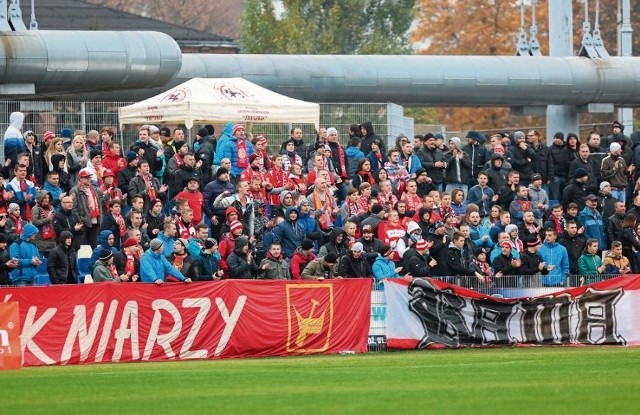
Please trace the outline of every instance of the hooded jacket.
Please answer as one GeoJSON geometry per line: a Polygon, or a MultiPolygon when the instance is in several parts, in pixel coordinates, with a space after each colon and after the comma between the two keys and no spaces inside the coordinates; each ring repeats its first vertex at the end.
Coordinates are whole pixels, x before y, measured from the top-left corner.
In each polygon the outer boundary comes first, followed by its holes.
{"type": "Polygon", "coordinates": [[[374,285],[374,290],[383,290],[383,284],[382,280],[390,278],[400,278],[401,276],[396,271],[396,264],[392,261],[379,254],[378,255],[373,264],[372,268],[372,272],[375,280],[374,285]]]}
{"type": "MultiPolygon", "coordinates": [[[[366,135],[362,139],[360,148],[363,153],[368,155],[371,151],[371,146],[374,140],[378,139],[382,142],[384,147],[384,142],[379,135],[376,134],[373,126],[370,121],[366,121],[361,124],[361,128],[364,128],[366,131],[366,135]]],[[[383,153],[386,153],[385,148],[381,148],[383,153]]]]}
{"type": "Polygon", "coordinates": [[[569,260],[570,274],[579,274],[578,264],[578,260],[580,256],[583,252],[585,248],[586,244],[585,239],[582,235],[576,233],[576,235],[572,237],[565,231],[562,236],[562,237],[558,242],[566,248],[569,260]]]}
{"type": "Polygon", "coordinates": [[[431,276],[431,268],[428,262],[429,254],[422,255],[414,248],[410,248],[405,254],[402,261],[403,269],[402,271],[410,275],[415,278],[423,278],[431,276]]]}
{"type": "Polygon", "coordinates": [[[35,283],[37,275],[37,266],[33,265],[32,260],[33,257],[41,257],[37,247],[31,242],[28,239],[38,233],[38,229],[31,223],[27,223],[24,228],[19,240],[11,244],[9,249],[10,257],[18,259],[18,267],[13,270],[9,273],[9,277],[12,284],[20,282],[25,282],[29,284],[35,283]]]}
{"type": "Polygon", "coordinates": [[[118,250],[115,246],[115,240],[114,242],[114,246],[108,246],[108,237],[114,234],[111,230],[100,230],[97,240],[97,246],[93,249],[92,254],[88,262],[88,267],[91,271],[98,260],[98,259],[102,250],[106,249],[110,250],[113,254],[117,254],[118,250]]]}
{"type": "Polygon", "coordinates": [[[302,274],[305,269],[309,263],[316,259],[316,255],[312,252],[307,258],[303,256],[301,248],[298,248],[295,252],[290,261],[290,272],[292,280],[298,280],[302,279],[302,274]]]}
{"type": "Polygon", "coordinates": [[[336,275],[346,278],[366,278],[372,276],[372,270],[370,264],[362,253],[358,258],[354,257],[352,251],[348,251],[348,253],[342,256],[339,261],[337,267],[336,275]]]}
{"type": "Polygon", "coordinates": [[[343,228],[337,227],[330,232],[329,241],[320,248],[318,256],[322,257],[326,256],[330,252],[336,253],[339,258],[347,253],[348,249],[347,242],[347,235],[343,228]],[[337,242],[337,238],[339,235],[343,235],[343,241],[340,243],[337,242]]]}
{"type": "Polygon", "coordinates": [[[578,217],[584,226],[584,233],[585,237],[597,239],[600,247],[607,247],[606,232],[602,216],[596,209],[593,213],[587,206],[579,213],[578,217]]]}
{"type": "Polygon", "coordinates": [[[20,112],[12,112],[9,117],[9,126],[5,132],[4,137],[4,143],[5,159],[11,159],[12,161],[11,166],[16,166],[18,161],[18,154],[24,152],[25,148],[24,138],[21,131],[22,129],[24,118],[24,114],[20,112]]]}
{"type": "Polygon", "coordinates": [[[273,230],[274,239],[273,242],[281,244],[283,256],[286,258],[291,258],[298,247],[300,247],[306,235],[304,228],[299,224],[297,218],[294,222],[290,220],[290,213],[293,211],[297,212],[299,217],[299,211],[297,207],[292,206],[287,208],[285,215],[285,220],[276,226],[273,230]]]}
{"type": "MultiPolygon", "coordinates": [[[[231,171],[236,176],[240,176],[244,169],[244,168],[238,166],[238,138],[233,136],[228,140],[217,144],[217,150],[216,159],[228,158],[231,162],[231,171]]],[[[247,165],[249,164],[249,158],[255,151],[251,142],[245,138],[247,165]]]]}
{"type": "Polygon", "coordinates": [[[246,260],[248,259],[248,254],[243,253],[242,249],[250,243],[246,237],[240,237],[235,240],[235,246],[232,254],[227,259],[228,270],[227,275],[233,279],[252,279],[253,277],[261,272],[260,267],[256,265],[254,259],[250,263],[246,260]]]}
{"type": "MultiPolygon", "coordinates": [[[[68,238],[74,238],[70,231],[63,231],[59,237],[57,246],[50,252],[47,265],[47,269],[50,279],[53,284],[73,284],[77,282],[77,276],[78,272],[77,265],[77,251],[73,248],[73,242],[69,248],[64,246],[64,240],[68,238]]],[[[99,250],[95,249],[94,252],[99,250]]]]}

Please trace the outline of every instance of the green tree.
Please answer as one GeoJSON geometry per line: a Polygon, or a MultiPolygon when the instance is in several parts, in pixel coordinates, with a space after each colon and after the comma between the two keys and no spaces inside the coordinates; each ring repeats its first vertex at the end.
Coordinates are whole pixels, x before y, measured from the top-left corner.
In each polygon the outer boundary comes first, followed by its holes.
{"type": "Polygon", "coordinates": [[[246,0],[241,29],[241,47],[243,53],[308,54],[376,54],[409,53],[408,31],[412,21],[414,0],[284,0],[280,2],[281,9],[276,10],[272,0],[246,0]]]}

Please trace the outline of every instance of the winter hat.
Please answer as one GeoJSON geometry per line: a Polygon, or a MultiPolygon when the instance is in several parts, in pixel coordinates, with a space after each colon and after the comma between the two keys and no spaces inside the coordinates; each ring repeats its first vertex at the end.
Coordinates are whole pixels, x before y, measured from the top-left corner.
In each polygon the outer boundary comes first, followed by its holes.
{"type": "Polygon", "coordinates": [[[69,128],[65,128],[60,131],[60,137],[65,138],[71,139],[72,137],[73,131],[69,128]]]}
{"type": "Polygon", "coordinates": [[[624,128],[624,126],[618,121],[614,121],[611,128],[617,127],[621,129],[622,132],[624,128]]]}
{"type": "Polygon", "coordinates": [[[20,210],[20,206],[18,204],[14,203],[10,203],[8,209],[7,208],[7,213],[10,213],[16,210],[20,210]]]}
{"type": "Polygon", "coordinates": [[[240,124],[235,124],[232,130],[232,135],[235,135],[238,129],[243,129],[245,128],[244,125],[240,124]]]}
{"type": "Polygon", "coordinates": [[[328,127],[326,131],[327,135],[327,136],[333,134],[338,134],[338,132],[336,128],[332,127],[329,128],[328,127]]]}
{"type": "Polygon", "coordinates": [[[606,181],[602,181],[604,182],[601,182],[599,187],[601,192],[605,187],[612,185],[608,182],[606,181]]]}
{"type": "Polygon", "coordinates": [[[129,163],[139,157],[137,152],[133,151],[128,151],[127,156],[127,162],[129,163]]]}
{"type": "Polygon", "coordinates": [[[393,254],[394,251],[392,247],[388,246],[383,246],[379,251],[382,256],[386,257],[392,254],[393,254]]]}
{"type": "Polygon", "coordinates": [[[458,137],[452,137],[449,139],[449,143],[451,143],[455,144],[458,150],[462,149],[461,148],[461,139],[458,137]]]}
{"type": "Polygon", "coordinates": [[[150,245],[150,250],[155,251],[163,247],[163,245],[162,241],[156,238],[151,241],[149,247],[150,245]]]}
{"type": "Polygon", "coordinates": [[[265,136],[261,134],[257,136],[257,140],[256,143],[259,144],[267,144],[267,140],[265,136]]]}
{"type": "Polygon", "coordinates": [[[484,145],[486,141],[486,137],[482,134],[476,131],[471,130],[467,133],[466,138],[474,139],[476,141],[481,145],[484,145]]]}
{"type": "Polygon", "coordinates": [[[256,160],[259,157],[256,153],[252,154],[249,158],[249,161],[251,165],[255,159],[256,160]]]}
{"type": "Polygon", "coordinates": [[[541,242],[540,238],[535,238],[537,239],[530,240],[527,242],[527,246],[529,247],[533,247],[537,246],[541,244],[541,242]]]}
{"type": "Polygon", "coordinates": [[[526,136],[524,132],[520,131],[515,131],[513,137],[514,135],[514,141],[520,140],[521,139],[525,139],[526,136]]]}
{"type": "Polygon", "coordinates": [[[621,149],[621,145],[619,143],[615,142],[611,143],[611,144],[609,149],[611,153],[615,152],[621,149]]]}
{"type": "Polygon", "coordinates": [[[89,159],[93,159],[94,157],[98,156],[102,157],[102,151],[98,150],[91,150],[89,154],[89,159]]]}
{"type": "Polygon", "coordinates": [[[436,139],[444,140],[444,138],[443,134],[439,133],[435,133],[434,136],[435,139],[438,140],[436,139]]]}
{"type": "Polygon", "coordinates": [[[114,256],[111,250],[109,249],[102,249],[99,256],[99,260],[107,262],[105,261],[107,261],[114,256]]]}
{"type": "Polygon", "coordinates": [[[556,132],[553,137],[555,139],[557,138],[563,141],[564,142],[565,137],[563,132],[559,131],[560,132],[556,132]]]}
{"type": "Polygon", "coordinates": [[[43,139],[45,144],[46,144],[50,141],[56,136],[54,132],[50,131],[46,131],[44,134],[43,139]]]}
{"type": "Polygon", "coordinates": [[[223,167],[219,167],[216,171],[216,178],[220,177],[223,174],[228,174],[229,172],[229,170],[227,168],[223,167]]]}
{"type": "Polygon", "coordinates": [[[102,176],[103,178],[110,177],[115,177],[115,176],[114,172],[110,169],[105,169],[103,173],[102,172],[102,176]]]}
{"type": "Polygon", "coordinates": [[[230,225],[230,229],[231,233],[234,233],[234,231],[238,231],[238,230],[242,231],[243,230],[243,226],[241,222],[238,220],[234,220],[230,225]]]}
{"type": "Polygon", "coordinates": [[[158,127],[154,125],[150,125],[149,128],[149,130],[150,134],[159,133],[159,129],[158,127]]]}
{"type": "Polygon", "coordinates": [[[505,227],[505,231],[506,233],[510,233],[515,230],[518,230],[518,228],[517,226],[513,224],[510,224],[505,227]]]}
{"type": "Polygon", "coordinates": [[[167,127],[163,127],[161,128],[160,129],[160,135],[166,137],[171,137],[171,130],[167,127]]]}
{"type": "Polygon", "coordinates": [[[186,143],[186,141],[174,141],[174,147],[176,151],[176,152],[182,148],[186,143]]]}
{"type": "Polygon", "coordinates": [[[138,245],[138,241],[134,238],[130,237],[131,238],[128,238],[124,241],[123,248],[127,248],[133,246],[138,245]]]}
{"type": "Polygon", "coordinates": [[[371,209],[371,212],[376,215],[383,211],[384,209],[384,207],[378,203],[374,203],[371,209]]]}
{"type": "Polygon", "coordinates": [[[511,243],[507,241],[503,241],[505,242],[502,242],[500,246],[502,247],[500,248],[506,248],[504,247],[511,249],[513,248],[511,243]]]}
{"type": "Polygon", "coordinates": [[[338,259],[338,258],[337,254],[333,252],[329,252],[328,254],[324,256],[324,261],[327,263],[336,264],[338,259]]]}
{"type": "Polygon", "coordinates": [[[373,229],[372,225],[369,224],[365,224],[362,228],[362,233],[373,233],[373,229]]]}
{"type": "Polygon", "coordinates": [[[475,249],[474,254],[476,257],[483,253],[486,254],[487,252],[488,251],[484,248],[483,247],[475,249]]]}
{"type": "Polygon", "coordinates": [[[205,137],[205,136],[209,135],[209,131],[204,127],[203,127],[198,130],[197,135],[201,137],[205,137]]]}
{"type": "Polygon", "coordinates": [[[579,179],[588,176],[588,174],[586,170],[584,168],[580,167],[581,168],[577,168],[574,173],[574,178],[577,179],[579,179]]]}
{"type": "Polygon", "coordinates": [[[505,150],[503,146],[501,145],[495,145],[493,149],[494,153],[497,153],[500,149],[502,155],[503,153],[504,155],[505,150]]]}
{"type": "Polygon", "coordinates": [[[532,182],[538,180],[542,180],[542,178],[541,174],[537,173],[534,173],[531,178],[531,180],[532,182]]]}
{"type": "Polygon", "coordinates": [[[213,248],[216,244],[216,242],[214,239],[208,238],[204,240],[203,246],[204,244],[204,249],[209,249],[213,248]]]}
{"type": "Polygon", "coordinates": [[[420,251],[427,250],[428,248],[428,242],[426,239],[422,239],[416,243],[416,250],[420,251]]]}
{"type": "Polygon", "coordinates": [[[304,241],[303,239],[301,246],[302,250],[307,250],[312,249],[314,248],[314,244],[312,240],[306,239],[304,241]]]}
{"type": "Polygon", "coordinates": [[[355,242],[351,248],[351,251],[354,252],[362,252],[364,249],[363,244],[360,242],[355,242]]]}

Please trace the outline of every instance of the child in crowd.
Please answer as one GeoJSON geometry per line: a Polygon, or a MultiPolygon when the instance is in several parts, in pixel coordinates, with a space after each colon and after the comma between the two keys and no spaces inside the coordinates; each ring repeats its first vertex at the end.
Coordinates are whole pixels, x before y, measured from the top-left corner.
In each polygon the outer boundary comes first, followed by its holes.
{"type": "Polygon", "coordinates": [[[623,275],[627,274],[631,272],[629,265],[629,259],[622,255],[622,243],[619,241],[613,241],[611,246],[611,250],[606,256],[603,262],[603,266],[605,267],[604,272],[606,274],[618,274],[623,275]]]}

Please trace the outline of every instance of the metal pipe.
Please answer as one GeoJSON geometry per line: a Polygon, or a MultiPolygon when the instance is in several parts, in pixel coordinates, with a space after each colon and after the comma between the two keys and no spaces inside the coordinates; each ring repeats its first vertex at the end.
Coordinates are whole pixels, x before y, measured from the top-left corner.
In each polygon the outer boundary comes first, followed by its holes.
{"type": "Polygon", "coordinates": [[[177,43],[168,35],[156,32],[46,31],[27,31],[21,32],[3,33],[0,37],[0,85],[25,85],[34,84],[36,95],[40,94],[155,87],[163,86],[180,70],[182,62],[182,55],[177,43]]]}

